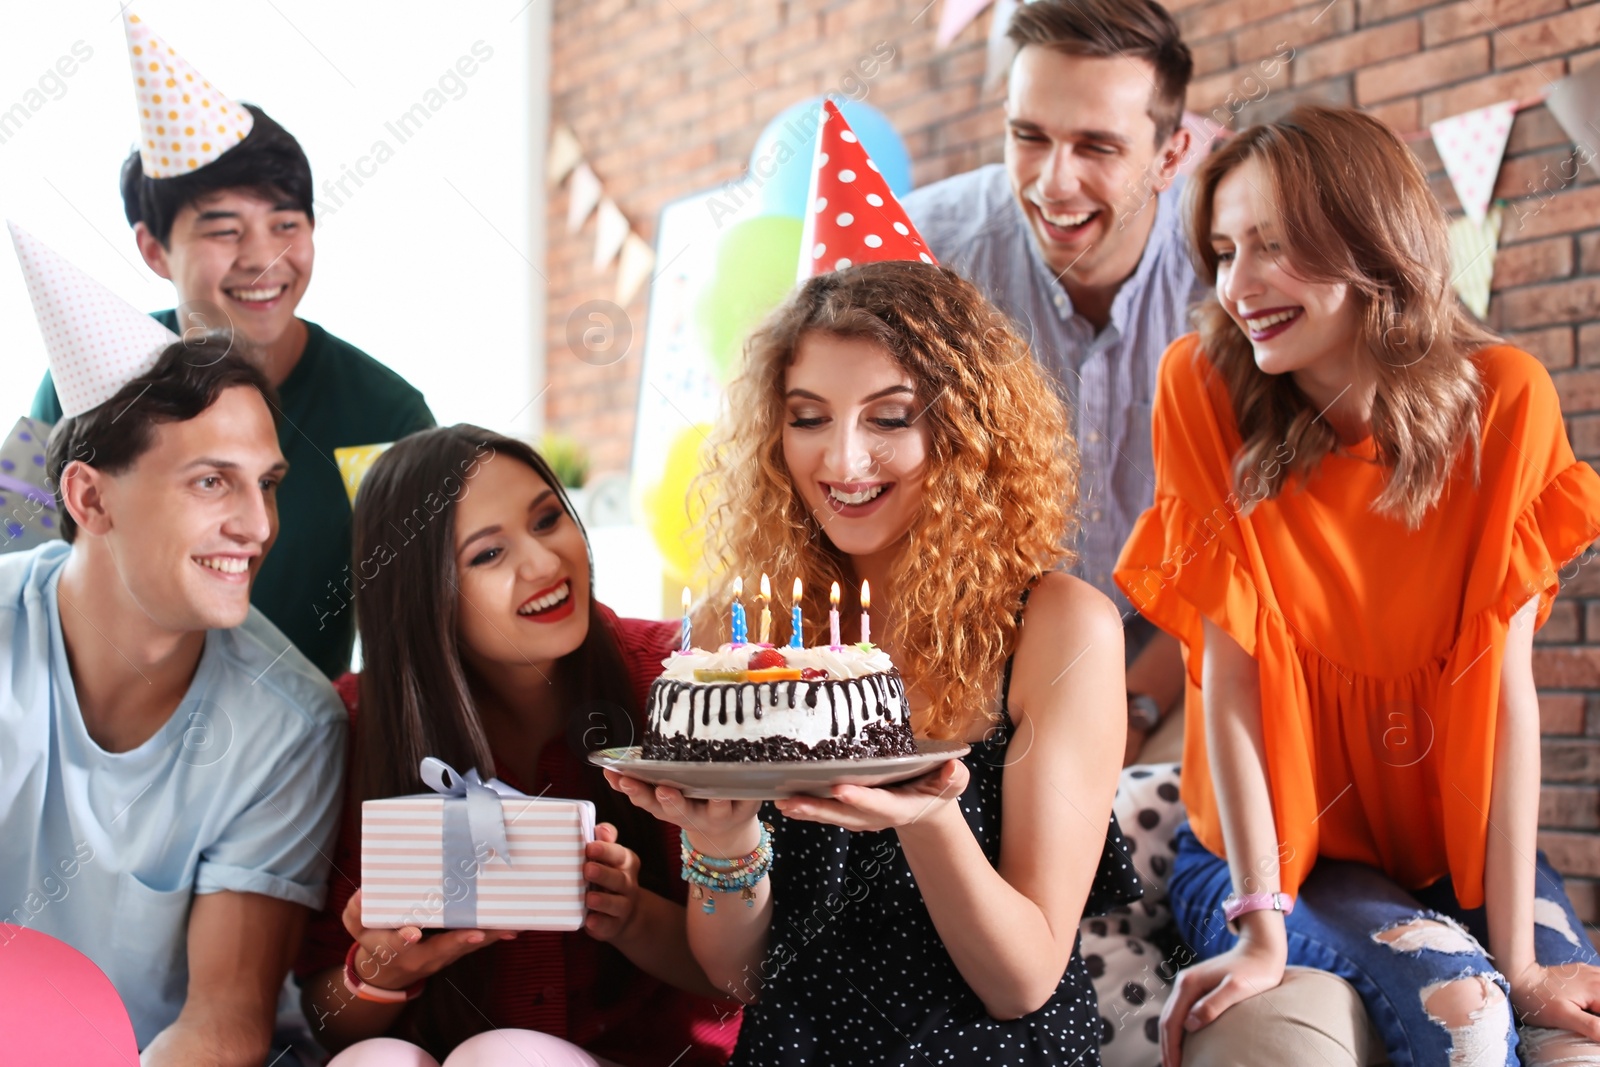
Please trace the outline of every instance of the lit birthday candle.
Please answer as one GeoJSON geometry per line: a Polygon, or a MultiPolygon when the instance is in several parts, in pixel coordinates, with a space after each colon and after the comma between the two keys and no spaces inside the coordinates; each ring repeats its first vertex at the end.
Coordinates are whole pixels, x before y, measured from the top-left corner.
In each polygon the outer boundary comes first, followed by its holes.
{"type": "Polygon", "coordinates": [[[838,608],[840,596],[839,582],[834,581],[830,589],[830,610],[829,614],[830,632],[830,646],[837,650],[840,646],[840,617],[838,608]]]}
{"type": "Polygon", "coordinates": [[[690,617],[691,593],[689,587],[685,586],[682,593],[681,652],[687,654],[691,648],[691,621],[690,617]]]}
{"type": "Polygon", "coordinates": [[[742,602],[742,577],[736,577],[733,584],[732,623],[731,643],[736,646],[747,644],[747,629],[745,612],[742,602]]]}
{"type": "Polygon", "coordinates": [[[771,594],[769,576],[763,572],[760,580],[759,597],[761,604],[760,627],[760,644],[765,645],[771,645],[771,614],[769,605],[771,594]]]}
{"type": "Polygon", "coordinates": [[[870,594],[869,583],[863,580],[860,593],[861,613],[860,642],[864,644],[871,644],[869,611],[870,607],[870,594]]]}
{"type": "Polygon", "coordinates": [[[802,612],[801,608],[802,590],[802,579],[796,578],[794,582],[791,615],[792,634],[789,648],[803,648],[802,639],[802,612]]]}

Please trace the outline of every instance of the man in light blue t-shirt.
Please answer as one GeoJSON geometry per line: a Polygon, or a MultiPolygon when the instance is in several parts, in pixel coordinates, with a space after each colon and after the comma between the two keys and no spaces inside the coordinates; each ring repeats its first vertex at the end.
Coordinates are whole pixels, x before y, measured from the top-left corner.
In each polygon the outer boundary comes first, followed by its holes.
{"type": "Polygon", "coordinates": [[[274,425],[272,389],[260,372],[213,340],[176,344],[107,401],[58,424],[50,440],[46,466],[60,506],[65,540],[0,558],[0,921],[49,933],[85,953],[109,976],[130,1014],[144,1064],[261,1064],[267,1055],[279,991],[309,910],[321,906],[338,811],[348,721],[331,684],[249,602],[250,585],[277,533],[276,487],[287,471],[274,425]]]}

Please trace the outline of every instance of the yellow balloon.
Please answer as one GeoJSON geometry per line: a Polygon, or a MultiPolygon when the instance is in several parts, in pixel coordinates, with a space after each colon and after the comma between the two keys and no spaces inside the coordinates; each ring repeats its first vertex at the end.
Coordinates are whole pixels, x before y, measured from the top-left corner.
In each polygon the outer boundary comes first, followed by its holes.
{"type": "Polygon", "coordinates": [[[647,525],[661,553],[670,583],[680,586],[691,581],[703,569],[704,535],[698,527],[704,511],[699,501],[689,499],[690,483],[701,471],[701,450],[712,429],[709,425],[701,424],[687,428],[676,437],[668,449],[663,471],[659,481],[643,490],[641,502],[647,525]]]}

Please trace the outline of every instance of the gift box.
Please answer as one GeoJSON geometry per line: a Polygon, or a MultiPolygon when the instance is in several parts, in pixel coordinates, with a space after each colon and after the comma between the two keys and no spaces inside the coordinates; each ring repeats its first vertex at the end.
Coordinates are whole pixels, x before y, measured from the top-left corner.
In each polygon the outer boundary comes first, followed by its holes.
{"type": "Polygon", "coordinates": [[[584,924],[586,884],[582,874],[586,844],[594,840],[595,808],[590,801],[527,796],[495,778],[483,782],[475,770],[462,776],[441,761],[430,758],[422,762],[422,778],[435,792],[362,803],[362,924],[370,928],[422,927],[576,931],[584,924]]]}
{"type": "Polygon", "coordinates": [[[46,488],[45,449],[51,425],[23,416],[0,444],[0,553],[26,550],[60,537],[59,515],[54,493],[46,488]]]}

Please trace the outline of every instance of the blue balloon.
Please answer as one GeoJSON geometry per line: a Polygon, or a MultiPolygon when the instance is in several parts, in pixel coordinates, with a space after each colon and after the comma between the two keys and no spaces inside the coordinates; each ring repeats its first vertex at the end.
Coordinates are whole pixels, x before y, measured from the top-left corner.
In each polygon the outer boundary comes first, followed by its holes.
{"type": "MultiPolygon", "coordinates": [[[[759,190],[760,214],[803,218],[823,97],[817,96],[788,107],[768,124],[758,138],[751,155],[749,179],[759,190]]],[[[911,162],[902,140],[887,117],[866,103],[835,97],[837,105],[897,198],[912,190],[911,162]]]]}

